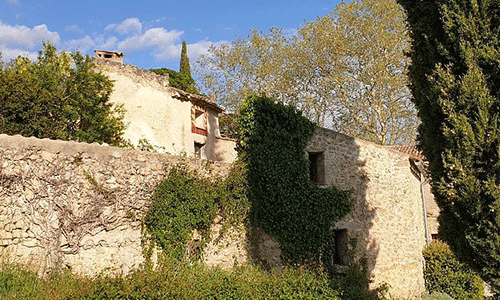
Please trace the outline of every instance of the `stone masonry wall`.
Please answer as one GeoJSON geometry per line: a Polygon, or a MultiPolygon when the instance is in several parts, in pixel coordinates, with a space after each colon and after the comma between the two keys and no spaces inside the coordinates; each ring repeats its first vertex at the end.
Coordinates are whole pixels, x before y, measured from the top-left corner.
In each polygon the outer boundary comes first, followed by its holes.
{"type": "Polygon", "coordinates": [[[0,135],[0,258],[31,265],[43,274],[59,268],[68,268],[79,274],[94,275],[106,270],[126,273],[144,261],[141,244],[141,221],[147,207],[147,203],[155,187],[164,177],[169,167],[182,161],[209,176],[227,174],[229,164],[217,163],[99,145],[12,136],[0,135]]]}
{"type": "MultiPolygon", "coordinates": [[[[41,274],[60,268],[68,268],[80,274],[93,275],[107,270],[127,272],[143,262],[141,242],[141,225],[148,201],[154,189],[167,173],[169,167],[181,161],[209,176],[226,175],[229,164],[211,162],[111,147],[102,145],[0,135],[0,257],[36,266],[41,274]]],[[[356,243],[354,259],[366,258],[368,273],[373,281],[372,287],[388,282],[392,296],[408,299],[418,298],[424,290],[422,249],[425,242],[421,195],[419,181],[411,172],[407,155],[367,142],[324,129],[318,129],[306,151],[322,154],[323,183],[350,191],[355,205],[353,212],[334,225],[336,229],[347,229],[351,241],[356,243]]],[[[257,249],[249,249],[248,234],[243,231],[230,231],[229,236],[207,246],[204,259],[207,264],[231,267],[235,261],[239,263],[247,261],[249,250],[272,266],[280,263],[279,245],[262,233],[257,234],[257,249]]],[[[214,237],[221,224],[214,223],[214,237]]]]}
{"type": "Polygon", "coordinates": [[[355,260],[363,258],[367,259],[367,270],[373,282],[372,288],[385,283],[389,284],[391,296],[407,299],[419,298],[424,289],[422,249],[425,243],[425,238],[420,181],[411,173],[408,155],[393,151],[377,145],[328,130],[319,128],[309,144],[307,152],[323,152],[324,184],[335,186],[342,190],[350,190],[355,207],[351,213],[335,225],[336,229],[347,229],[350,241],[356,241],[355,260]]]}

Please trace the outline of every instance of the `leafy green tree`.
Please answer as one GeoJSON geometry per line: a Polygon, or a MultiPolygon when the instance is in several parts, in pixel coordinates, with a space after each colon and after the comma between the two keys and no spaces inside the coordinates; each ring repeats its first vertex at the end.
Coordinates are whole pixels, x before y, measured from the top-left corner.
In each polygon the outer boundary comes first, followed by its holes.
{"type": "Polygon", "coordinates": [[[102,74],[95,72],[92,59],[77,52],[69,54],[65,52],[58,53],[53,45],[47,42],[39,53],[37,60],[32,62],[28,58],[20,57],[10,62],[0,70],[0,132],[7,134],[18,134],[43,138],[107,143],[111,145],[123,145],[124,141],[122,137],[125,127],[123,121],[124,111],[122,107],[114,107],[109,101],[109,97],[112,91],[112,82],[102,74]]]}
{"type": "Polygon", "coordinates": [[[454,0],[399,0],[408,13],[408,22],[411,28],[412,47],[410,54],[412,61],[409,71],[413,100],[417,107],[422,123],[419,129],[420,142],[423,152],[428,159],[436,199],[441,209],[440,226],[443,237],[452,247],[460,259],[468,261],[496,290],[500,291],[500,113],[500,0],[474,0],[470,1],[454,0]]]}
{"type": "Polygon", "coordinates": [[[214,94],[229,111],[236,111],[247,94],[264,93],[280,102],[293,105],[300,109],[306,117],[322,126],[381,144],[409,143],[415,140],[417,119],[407,86],[406,70],[408,62],[405,52],[410,46],[402,7],[393,0],[354,0],[348,3],[341,2],[330,14],[306,23],[291,35],[283,29],[274,28],[268,33],[253,31],[247,38],[240,38],[230,43],[212,47],[209,55],[202,56],[197,65],[201,84],[206,94],[214,94]]]}
{"type": "Polygon", "coordinates": [[[196,83],[191,74],[189,59],[187,53],[187,46],[186,41],[183,41],[182,46],[179,72],[167,68],[151,69],[149,70],[153,72],[162,75],[167,75],[168,73],[170,86],[177,88],[190,93],[194,93],[198,94],[199,92],[196,87],[196,83]]]}
{"type": "Polygon", "coordinates": [[[174,70],[169,69],[165,68],[161,68],[157,69],[150,69],[150,71],[160,75],[167,75],[168,73],[169,78],[169,82],[170,86],[189,92],[197,92],[192,88],[195,86],[195,82],[193,78],[184,74],[182,74],[174,70]]]}

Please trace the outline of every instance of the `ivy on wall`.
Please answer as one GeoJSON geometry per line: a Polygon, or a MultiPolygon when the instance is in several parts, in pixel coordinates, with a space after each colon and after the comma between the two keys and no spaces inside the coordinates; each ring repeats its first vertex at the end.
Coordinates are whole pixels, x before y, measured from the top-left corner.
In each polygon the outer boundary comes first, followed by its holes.
{"type": "Polygon", "coordinates": [[[172,256],[181,259],[188,253],[199,254],[209,234],[209,230],[216,215],[220,215],[225,221],[226,226],[240,224],[246,220],[277,238],[281,246],[284,258],[293,263],[299,263],[323,260],[331,263],[334,250],[334,239],[333,224],[347,214],[352,208],[348,193],[340,191],[332,187],[321,188],[312,184],[309,177],[308,162],[305,156],[305,148],[315,129],[315,125],[294,108],[275,103],[271,98],[253,96],[246,100],[239,115],[238,149],[240,160],[234,163],[230,174],[225,180],[215,179],[210,180],[202,175],[187,170],[186,166],[182,165],[174,167],[166,179],[157,187],[145,219],[145,226],[148,234],[157,245],[172,256]],[[192,249],[187,249],[192,233],[196,229],[204,238],[192,249]]]}
{"type": "Polygon", "coordinates": [[[251,96],[243,103],[238,120],[239,131],[237,148],[240,159],[247,164],[249,189],[248,194],[251,204],[251,221],[279,240],[285,259],[298,263],[323,258],[325,262],[330,259],[334,249],[334,233],[332,229],[333,224],[347,214],[352,208],[348,193],[332,188],[321,188],[312,184],[309,177],[308,161],[305,156],[305,149],[316,127],[295,108],[276,103],[272,99],[262,96],[251,96]]]}
{"type": "Polygon", "coordinates": [[[211,178],[191,170],[184,164],[178,164],[171,169],[168,176],[156,189],[145,217],[144,223],[147,235],[153,243],[157,245],[170,256],[180,260],[187,256],[198,256],[206,243],[210,232],[210,228],[216,216],[220,215],[223,219],[226,227],[230,225],[241,224],[249,212],[249,202],[246,196],[246,180],[244,170],[240,164],[234,164],[228,177],[224,180],[217,178],[211,178]],[[202,239],[188,243],[192,238],[192,234],[195,229],[200,233],[202,239]]]}

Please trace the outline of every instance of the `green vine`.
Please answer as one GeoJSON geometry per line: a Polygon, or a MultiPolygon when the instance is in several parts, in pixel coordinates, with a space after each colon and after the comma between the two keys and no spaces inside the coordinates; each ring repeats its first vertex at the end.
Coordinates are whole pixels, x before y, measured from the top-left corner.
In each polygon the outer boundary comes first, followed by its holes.
{"type": "Polygon", "coordinates": [[[230,174],[224,181],[219,178],[209,179],[205,176],[189,170],[185,164],[178,164],[171,169],[168,176],[156,189],[144,221],[146,232],[153,243],[157,245],[170,256],[180,260],[187,256],[192,257],[198,256],[209,238],[211,225],[217,215],[221,216],[227,225],[234,225],[242,222],[246,216],[249,209],[249,203],[246,197],[246,181],[244,170],[235,163],[230,174]],[[191,241],[194,230],[201,234],[201,239],[197,241],[191,241]]]}
{"type": "Polygon", "coordinates": [[[278,238],[285,258],[294,263],[323,260],[328,262],[334,250],[333,224],[347,214],[352,208],[347,192],[342,192],[334,188],[320,188],[311,183],[308,170],[308,162],[305,157],[305,149],[316,127],[295,108],[276,103],[271,98],[252,96],[243,103],[238,120],[239,132],[237,149],[240,157],[248,166],[249,197],[251,204],[251,221],[269,233],[278,238]]]}

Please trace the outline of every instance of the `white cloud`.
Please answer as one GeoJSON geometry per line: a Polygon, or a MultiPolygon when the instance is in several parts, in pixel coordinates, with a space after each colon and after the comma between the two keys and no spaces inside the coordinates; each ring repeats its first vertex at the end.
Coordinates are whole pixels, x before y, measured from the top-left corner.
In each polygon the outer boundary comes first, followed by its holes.
{"type": "Polygon", "coordinates": [[[6,0],[6,2],[12,4],[16,5],[20,4],[20,1],[18,0],[6,0]]]}
{"type": "Polygon", "coordinates": [[[95,41],[88,35],[84,37],[83,38],[70,40],[65,43],[66,48],[70,50],[70,51],[77,50],[85,54],[88,50],[92,50],[92,49],[95,45],[95,41]]]}
{"type": "Polygon", "coordinates": [[[138,18],[128,18],[121,23],[119,24],[111,24],[105,27],[105,30],[109,31],[110,30],[114,30],[120,34],[122,35],[131,34],[140,34],[142,31],[142,24],[138,18]]]}
{"type": "MultiPolygon", "coordinates": [[[[3,60],[9,60],[20,55],[36,58],[37,54],[35,51],[41,48],[42,42],[50,41],[57,46],[61,45],[63,50],[70,51],[77,50],[83,53],[91,53],[94,49],[109,50],[116,50],[126,52],[140,52],[143,56],[152,55],[157,60],[162,61],[179,60],[181,49],[181,38],[184,32],[177,30],[168,30],[163,27],[156,27],[148,29],[143,32],[143,26],[138,18],[129,18],[119,24],[109,24],[101,34],[86,35],[81,38],[61,41],[59,34],[50,30],[43,24],[30,28],[20,25],[11,25],[0,22],[0,50],[3,54],[3,60]],[[114,36],[115,31],[120,35],[114,36]]],[[[192,62],[196,61],[202,54],[206,54],[213,41],[203,40],[188,45],[188,54],[192,62]]],[[[77,25],[69,25],[64,28],[65,31],[83,32],[77,25]]]]}
{"type": "Polygon", "coordinates": [[[106,39],[106,41],[100,43],[98,46],[99,49],[113,49],[115,48],[118,41],[118,39],[117,38],[113,36],[106,39]]]}
{"type": "Polygon", "coordinates": [[[19,56],[27,57],[32,60],[36,59],[38,55],[38,53],[36,52],[32,52],[21,49],[13,48],[9,48],[4,46],[0,46],[0,51],[2,56],[2,60],[6,62],[7,62],[19,56]]]}
{"type": "Polygon", "coordinates": [[[118,43],[118,49],[122,51],[132,51],[150,49],[154,49],[155,57],[162,60],[167,60],[175,57],[174,54],[180,46],[175,44],[183,33],[182,31],[173,30],[169,31],[164,28],[157,27],[149,29],[141,35],[136,35],[128,38],[118,43]]]}
{"type": "Polygon", "coordinates": [[[81,33],[84,31],[77,26],[79,25],[67,25],[69,26],[65,26],[64,29],[66,31],[81,33]]]}
{"type": "Polygon", "coordinates": [[[188,49],[188,54],[190,61],[194,62],[195,61],[202,55],[204,54],[208,54],[208,50],[212,45],[221,43],[223,42],[219,42],[215,43],[210,41],[204,40],[206,41],[200,41],[193,44],[191,44],[187,45],[188,49]]]}
{"type": "Polygon", "coordinates": [[[42,42],[47,42],[49,41],[56,45],[58,45],[60,41],[59,33],[50,31],[45,24],[38,25],[31,28],[24,26],[3,24],[0,20],[0,43],[6,47],[26,47],[31,48],[40,46],[42,42]]]}

